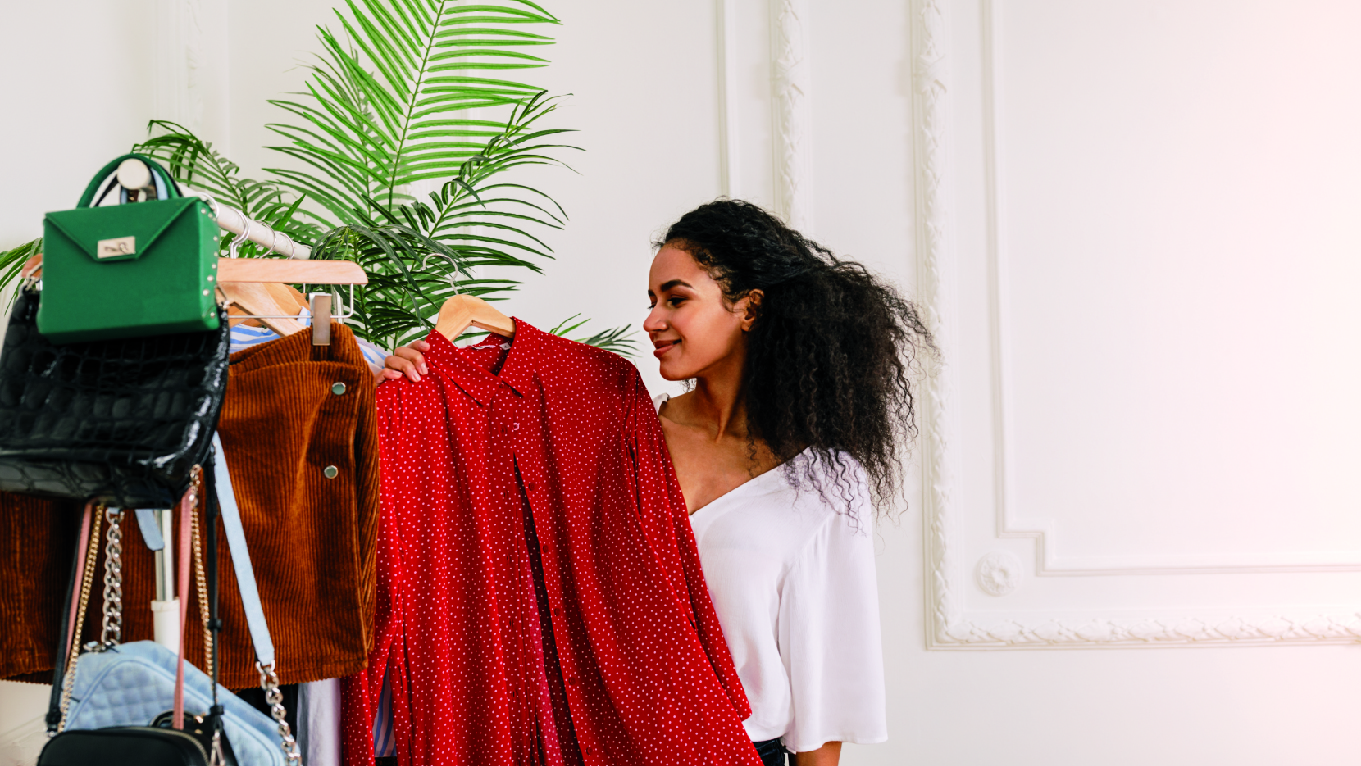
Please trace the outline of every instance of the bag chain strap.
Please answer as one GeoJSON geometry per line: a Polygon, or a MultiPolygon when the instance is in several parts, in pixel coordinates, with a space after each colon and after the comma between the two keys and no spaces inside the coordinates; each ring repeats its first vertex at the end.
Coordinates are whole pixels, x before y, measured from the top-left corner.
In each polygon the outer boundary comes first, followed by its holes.
{"type": "Polygon", "coordinates": [[[270,706],[270,714],[278,725],[278,730],[282,739],[282,746],[288,763],[292,766],[300,766],[301,759],[297,743],[286,720],[286,713],[276,671],[273,664],[263,666],[257,659],[256,668],[261,678],[261,687],[265,694],[266,703],[270,706]]]}
{"type": "Polygon", "coordinates": [[[213,636],[210,626],[209,606],[200,530],[201,525],[196,496],[195,508],[192,517],[192,540],[198,603],[204,635],[205,658],[204,671],[210,677],[215,677],[213,671],[213,636]]]}
{"type": "Polygon", "coordinates": [[[80,656],[80,637],[83,631],[83,624],[93,583],[99,548],[99,535],[106,506],[97,505],[93,511],[92,528],[86,552],[86,561],[84,566],[76,620],[73,633],[69,638],[71,649],[63,684],[62,696],[60,705],[61,719],[58,725],[57,732],[65,731],[73,689],[76,666],[80,656]]]}
{"type": "MultiPolygon", "coordinates": [[[[83,582],[75,636],[80,636],[98,550],[97,542],[101,511],[109,520],[104,582],[104,617],[101,643],[86,646],[88,651],[104,651],[120,642],[122,624],[121,509],[101,507],[96,512],[83,582]]],[[[301,766],[301,758],[297,742],[286,719],[286,711],[274,664],[264,665],[257,660],[256,666],[271,716],[277,724],[285,756],[289,766],[301,766]]],[[[199,590],[200,608],[204,615],[208,655],[211,659],[211,634],[206,627],[207,599],[196,512],[193,516],[194,546],[199,590]]],[[[63,692],[62,719],[58,730],[64,730],[72,689],[75,661],[73,656],[63,692]]],[[[214,732],[214,762],[220,757],[219,732],[214,732]]],[[[197,510],[197,480],[196,476],[190,490],[197,510]]],[[[187,594],[180,594],[180,598],[187,598],[187,594]]]]}
{"type": "Polygon", "coordinates": [[[121,526],[122,508],[108,508],[105,513],[109,521],[105,567],[103,602],[103,627],[99,650],[102,651],[121,643],[122,610],[121,526]]]}

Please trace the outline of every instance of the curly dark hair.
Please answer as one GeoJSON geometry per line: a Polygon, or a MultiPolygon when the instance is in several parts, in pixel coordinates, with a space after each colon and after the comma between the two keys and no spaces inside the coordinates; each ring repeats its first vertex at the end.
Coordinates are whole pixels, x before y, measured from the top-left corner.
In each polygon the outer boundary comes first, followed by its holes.
{"type": "Polygon", "coordinates": [[[813,486],[826,498],[830,497],[810,462],[790,461],[807,447],[819,461],[831,466],[840,495],[848,500],[855,478],[847,454],[865,468],[875,507],[884,514],[901,485],[900,446],[916,435],[912,375],[921,352],[935,353],[934,340],[914,305],[887,283],[856,262],[839,259],[826,248],[800,234],[755,204],[720,198],[683,215],[654,246],[672,245],[687,252],[720,284],[726,300],[733,303],[757,289],[762,292],[749,336],[742,388],[753,455],[758,438],[784,463],[795,486],[813,486]]]}

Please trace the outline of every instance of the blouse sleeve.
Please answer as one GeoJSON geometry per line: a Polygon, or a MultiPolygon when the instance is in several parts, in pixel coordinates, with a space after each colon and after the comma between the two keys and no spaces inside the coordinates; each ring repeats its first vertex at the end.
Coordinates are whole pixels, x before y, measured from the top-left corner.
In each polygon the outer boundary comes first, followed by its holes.
{"type": "Polygon", "coordinates": [[[793,712],[792,721],[784,739],[785,746],[797,752],[814,750],[827,742],[877,743],[887,739],[885,693],[873,542],[870,532],[873,512],[868,502],[860,502],[855,522],[842,513],[831,516],[794,562],[784,584],[780,603],[779,638],[781,655],[790,680],[793,712]]]}
{"type": "Polygon", "coordinates": [[[634,371],[635,382],[626,427],[638,509],[645,521],[645,530],[653,542],[654,550],[666,563],[664,569],[669,576],[678,602],[688,614],[697,636],[726,695],[741,719],[751,716],[751,708],[724,637],[703,573],[684,498],[672,465],[657,411],[658,403],[650,398],[640,376],[634,371]]]}

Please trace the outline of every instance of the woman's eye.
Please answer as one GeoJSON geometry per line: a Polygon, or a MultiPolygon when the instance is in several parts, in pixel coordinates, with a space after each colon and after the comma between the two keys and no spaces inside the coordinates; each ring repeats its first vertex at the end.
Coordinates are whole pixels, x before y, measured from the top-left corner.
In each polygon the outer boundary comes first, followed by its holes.
{"type": "Polygon", "coordinates": [[[673,297],[666,300],[667,304],[672,307],[675,307],[685,299],[678,297],[673,297]]]}

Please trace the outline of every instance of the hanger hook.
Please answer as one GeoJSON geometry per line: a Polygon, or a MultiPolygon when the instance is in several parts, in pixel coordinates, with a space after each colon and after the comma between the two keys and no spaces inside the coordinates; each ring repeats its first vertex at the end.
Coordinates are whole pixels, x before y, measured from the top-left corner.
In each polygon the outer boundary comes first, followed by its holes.
{"type": "Polygon", "coordinates": [[[231,240],[229,246],[229,257],[234,258],[238,258],[237,247],[248,239],[251,225],[254,222],[242,212],[241,216],[244,222],[243,231],[231,240]]]}
{"type": "MultiPolygon", "coordinates": [[[[447,258],[455,267],[458,273],[467,276],[467,273],[459,262],[451,254],[436,252],[432,252],[427,254],[422,260],[419,268],[423,273],[426,269],[430,258],[437,256],[447,258]]],[[[453,273],[449,277],[450,285],[454,295],[459,295],[461,292],[454,278],[453,273]]]]}

